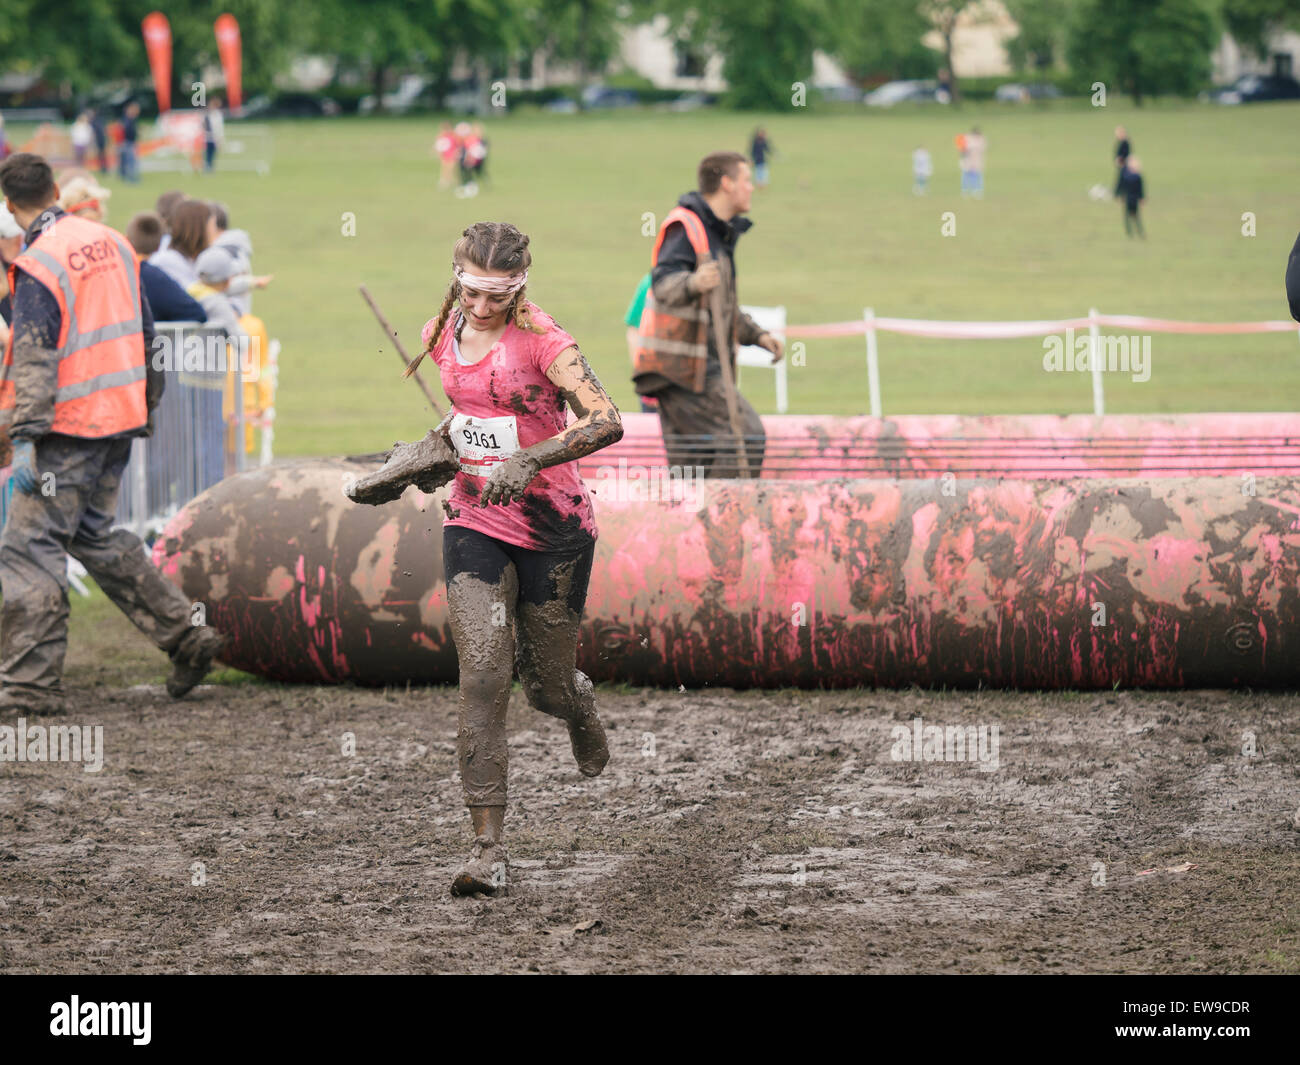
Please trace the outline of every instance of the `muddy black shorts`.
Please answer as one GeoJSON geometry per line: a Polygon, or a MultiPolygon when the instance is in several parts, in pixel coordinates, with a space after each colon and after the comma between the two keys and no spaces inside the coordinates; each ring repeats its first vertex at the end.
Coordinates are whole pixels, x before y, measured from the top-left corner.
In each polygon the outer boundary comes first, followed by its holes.
{"type": "Polygon", "coordinates": [[[557,570],[576,561],[568,586],[566,605],[579,616],[584,609],[594,555],[595,541],[582,548],[565,552],[540,551],[516,546],[462,526],[443,526],[444,577],[448,585],[456,575],[467,574],[494,586],[508,566],[513,564],[517,575],[520,601],[540,606],[559,598],[557,570]]]}

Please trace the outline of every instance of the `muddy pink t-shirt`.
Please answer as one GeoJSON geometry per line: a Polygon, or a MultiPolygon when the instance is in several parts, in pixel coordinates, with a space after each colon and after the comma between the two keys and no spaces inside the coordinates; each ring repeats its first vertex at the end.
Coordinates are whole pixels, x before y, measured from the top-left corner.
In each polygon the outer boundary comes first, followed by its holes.
{"type": "MultiPolygon", "coordinates": [[[[449,502],[452,513],[443,524],[473,529],[515,546],[547,551],[569,551],[587,547],[597,536],[591,498],[574,461],[542,469],[527,486],[524,500],[479,507],[478,500],[494,459],[482,459],[481,474],[468,472],[465,465],[481,461],[463,449],[479,442],[503,446],[513,427],[520,450],[561,433],[568,420],[569,408],[561,392],[546,376],[546,371],[564,349],[577,346],[575,340],[536,305],[528,302],[532,322],[544,332],[521,330],[511,321],[497,342],[479,362],[469,365],[459,363],[453,341],[460,317],[454,310],[432,355],[440,370],[442,385],[457,414],[476,419],[505,419],[452,427],[463,464],[450,489],[449,502]]],[[[429,320],[421,333],[426,347],[437,319],[429,320]]]]}

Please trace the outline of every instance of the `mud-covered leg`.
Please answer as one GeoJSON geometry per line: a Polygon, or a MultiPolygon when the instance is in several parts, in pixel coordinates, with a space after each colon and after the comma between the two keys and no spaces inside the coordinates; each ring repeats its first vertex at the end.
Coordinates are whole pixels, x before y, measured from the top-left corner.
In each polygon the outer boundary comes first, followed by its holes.
{"type": "Polygon", "coordinates": [[[157,647],[170,654],[191,633],[191,605],[188,599],[150,563],[143,542],[129,530],[113,527],[121,478],[130,454],[131,440],[114,441],[101,473],[90,490],[78,527],[68,547],[70,554],[84,565],[91,576],[110,599],[157,647]]]}
{"type": "Polygon", "coordinates": [[[595,707],[594,688],[589,678],[576,668],[576,648],[594,547],[579,554],[571,555],[538,572],[526,574],[521,582],[518,612],[517,666],[523,688],[530,705],[538,711],[562,719],[568,725],[573,753],[582,774],[597,777],[609,760],[606,736],[595,707]]]}
{"type": "Polygon", "coordinates": [[[14,490],[0,545],[0,594],[4,595],[0,618],[0,695],[6,709],[60,712],[62,708],[62,675],[67,642],[68,603],[67,590],[67,549],[85,504],[89,485],[97,476],[106,445],[53,435],[38,440],[36,455],[41,487],[33,496],[14,490]]]}
{"type": "Polygon", "coordinates": [[[519,581],[513,564],[488,538],[450,527],[443,532],[450,620],[459,660],[459,710],[458,757],[463,789],[476,837],[471,857],[453,878],[452,894],[498,893],[506,887],[506,857],[501,838],[507,795],[508,758],[506,736],[506,719],[512,679],[515,608],[519,581]]]}

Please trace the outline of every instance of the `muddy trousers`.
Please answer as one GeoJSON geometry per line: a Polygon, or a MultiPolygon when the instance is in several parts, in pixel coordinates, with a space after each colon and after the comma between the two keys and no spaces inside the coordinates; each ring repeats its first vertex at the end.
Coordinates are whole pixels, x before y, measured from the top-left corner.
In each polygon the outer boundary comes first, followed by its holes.
{"type": "Polygon", "coordinates": [[[0,545],[0,685],[42,693],[60,693],[68,625],[67,555],[82,563],[102,590],[160,649],[172,653],[192,630],[189,600],[150,563],[141,540],[125,529],[113,529],[119,485],[131,451],[131,439],[87,440],[50,433],[36,443],[36,462],[41,481],[34,496],[14,489],[0,545]]]}
{"type": "Polygon", "coordinates": [[[459,711],[458,756],[466,807],[505,806],[507,801],[507,760],[506,715],[515,668],[529,704],[538,711],[568,721],[594,709],[594,688],[586,675],[576,669],[577,639],[594,557],[594,542],[580,550],[562,553],[534,551],[508,544],[479,532],[456,526],[443,526],[443,552],[451,625],[459,662],[459,711]]]}
{"type": "MultiPolygon", "coordinates": [[[[736,478],[741,476],[735,438],[731,424],[721,376],[707,379],[704,392],[698,394],[674,384],[653,393],[659,404],[660,420],[669,466],[690,466],[704,469],[703,476],[709,478],[736,478]]],[[[761,468],[765,451],[765,431],[760,417],[749,402],[737,392],[737,403],[750,475],[756,478],[761,468]]]]}

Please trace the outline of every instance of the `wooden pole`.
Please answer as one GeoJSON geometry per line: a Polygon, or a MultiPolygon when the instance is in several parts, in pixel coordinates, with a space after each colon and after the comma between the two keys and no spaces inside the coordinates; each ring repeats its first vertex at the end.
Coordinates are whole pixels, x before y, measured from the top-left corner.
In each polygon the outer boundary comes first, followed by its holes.
{"type": "MultiPolygon", "coordinates": [[[[721,283],[710,292],[710,316],[719,359],[730,423],[734,436],[741,479],[748,479],[751,475],[740,417],[731,359],[731,351],[729,339],[725,337],[722,328],[722,287],[721,283]]],[[[701,262],[712,261],[710,257],[701,262]]]]}
{"type": "MultiPolygon", "coordinates": [[[[363,283],[359,288],[360,293],[373,312],[385,334],[394,342],[398,354],[404,365],[409,367],[411,361],[407,355],[396,333],[392,328],[366,287],[363,283]]],[[[440,420],[446,416],[425,382],[419,375],[417,370],[413,376],[440,420]]]]}

